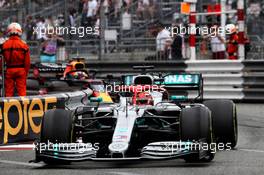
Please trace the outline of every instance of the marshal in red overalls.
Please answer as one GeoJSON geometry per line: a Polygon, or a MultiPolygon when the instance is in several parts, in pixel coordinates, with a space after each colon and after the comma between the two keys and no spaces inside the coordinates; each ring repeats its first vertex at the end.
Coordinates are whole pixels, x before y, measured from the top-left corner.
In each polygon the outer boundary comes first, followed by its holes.
{"type": "Polygon", "coordinates": [[[238,40],[239,38],[237,32],[236,26],[232,24],[231,24],[227,27],[229,28],[230,36],[228,40],[227,53],[228,51],[228,58],[231,60],[237,60],[238,58],[238,40]]]}
{"type": "Polygon", "coordinates": [[[14,94],[14,87],[16,87],[19,96],[26,96],[26,81],[27,77],[30,67],[30,54],[28,45],[23,41],[20,37],[22,33],[22,29],[18,23],[13,23],[8,26],[8,30],[7,31],[10,37],[7,41],[5,41],[2,47],[2,52],[6,66],[5,81],[5,96],[8,97],[12,97],[14,94]]]}
{"type": "Polygon", "coordinates": [[[228,43],[227,51],[228,53],[228,58],[231,60],[237,60],[238,58],[237,54],[238,50],[238,34],[236,33],[232,33],[230,36],[228,43]]]}

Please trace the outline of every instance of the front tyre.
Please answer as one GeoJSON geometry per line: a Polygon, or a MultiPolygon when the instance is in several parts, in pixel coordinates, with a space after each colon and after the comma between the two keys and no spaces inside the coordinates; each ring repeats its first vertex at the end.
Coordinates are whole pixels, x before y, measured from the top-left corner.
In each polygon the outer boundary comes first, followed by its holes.
{"type": "MultiPolygon", "coordinates": [[[[71,143],[74,141],[73,134],[73,115],[72,111],[65,110],[61,109],[53,109],[45,112],[44,116],[43,116],[41,129],[40,140],[41,143],[71,143]]],[[[47,164],[65,164],[66,162],[50,158],[43,158],[43,161],[47,164]]]]}
{"type": "MultiPolygon", "coordinates": [[[[206,140],[206,144],[210,145],[213,141],[212,127],[212,123],[210,111],[207,107],[201,106],[197,106],[189,108],[185,108],[181,111],[180,120],[180,130],[181,140],[184,141],[199,141],[200,139],[204,139],[206,140]]],[[[188,155],[183,159],[187,162],[210,162],[214,157],[214,153],[211,153],[211,152],[210,148],[207,153],[207,156],[201,159],[200,159],[198,154],[192,154],[188,155]]]]}

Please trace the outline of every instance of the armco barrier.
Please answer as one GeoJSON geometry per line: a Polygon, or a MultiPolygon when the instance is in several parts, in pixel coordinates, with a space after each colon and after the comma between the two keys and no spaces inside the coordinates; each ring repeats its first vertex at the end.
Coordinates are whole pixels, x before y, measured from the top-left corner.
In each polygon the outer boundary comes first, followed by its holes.
{"type": "Polygon", "coordinates": [[[174,61],[171,60],[167,61],[145,61],[139,62],[117,61],[106,61],[102,62],[98,61],[89,61],[88,65],[88,69],[96,69],[99,73],[96,75],[104,77],[108,74],[115,76],[120,76],[125,73],[139,73],[139,70],[133,70],[131,66],[140,65],[154,65],[155,69],[150,71],[157,72],[169,73],[174,72],[193,72],[202,73],[204,78],[204,99],[231,99],[240,101],[244,100],[251,101],[264,101],[264,61],[257,61],[221,60],[209,60],[187,61],[174,61]]]}
{"type": "Polygon", "coordinates": [[[243,90],[244,98],[242,99],[249,100],[260,101],[264,101],[264,60],[249,60],[243,62],[244,67],[242,73],[243,71],[243,90]]]}
{"type": "Polygon", "coordinates": [[[76,107],[85,105],[88,100],[87,97],[93,94],[91,90],[87,89],[87,90],[70,93],[66,93],[58,94],[43,96],[30,96],[24,97],[4,98],[0,98],[0,144],[12,143],[36,139],[39,136],[41,124],[41,120],[44,113],[47,109],[60,108],[75,109],[76,107]]]}

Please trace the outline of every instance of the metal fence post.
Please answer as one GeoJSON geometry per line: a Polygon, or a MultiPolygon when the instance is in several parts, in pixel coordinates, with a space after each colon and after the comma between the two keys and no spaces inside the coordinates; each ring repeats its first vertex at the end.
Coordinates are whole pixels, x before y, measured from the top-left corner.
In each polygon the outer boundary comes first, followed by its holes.
{"type": "MultiPolygon", "coordinates": [[[[104,6],[102,5],[100,7],[100,34],[99,32],[100,36],[99,35],[100,39],[99,51],[99,55],[98,59],[101,60],[102,60],[102,57],[104,53],[105,47],[105,36],[104,38],[105,30],[105,19],[104,6]]],[[[101,0],[101,5],[102,3],[103,5],[103,0],[101,0]]]]}
{"type": "Polygon", "coordinates": [[[245,23],[244,19],[245,21],[244,6],[244,0],[238,0],[237,3],[237,9],[238,25],[238,34],[239,38],[238,47],[238,57],[240,60],[244,60],[245,58],[245,52],[244,37],[245,23]]]}

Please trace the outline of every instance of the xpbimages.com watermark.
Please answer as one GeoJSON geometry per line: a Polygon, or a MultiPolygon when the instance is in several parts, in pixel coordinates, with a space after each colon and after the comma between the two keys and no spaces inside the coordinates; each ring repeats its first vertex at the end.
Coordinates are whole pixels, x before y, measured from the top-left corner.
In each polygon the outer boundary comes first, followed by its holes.
{"type": "Polygon", "coordinates": [[[44,151],[59,151],[57,152],[64,151],[68,151],[82,153],[89,151],[98,151],[99,149],[99,143],[93,143],[95,144],[89,143],[53,143],[49,141],[46,143],[34,143],[34,149],[39,151],[41,153],[44,151]]]}
{"type": "Polygon", "coordinates": [[[184,142],[180,141],[178,142],[174,142],[162,143],[162,150],[170,151],[174,152],[181,151],[202,151],[210,151],[211,153],[215,153],[218,151],[222,151],[226,150],[229,151],[232,149],[231,144],[232,143],[210,143],[210,144],[203,142],[202,143],[197,141],[188,142],[184,142]]]}
{"type": "Polygon", "coordinates": [[[33,34],[48,35],[78,35],[78,37],[82,38],[88,35],[99,35],[99,27],[81,27],[83,26],[77,27],[58,27],[48,26],[44,28],[37,27],[33,27],[33,34]]]}
{"type": "MultiPolygon", "coordinates": [[[[215,153],[218,151],[228,151],[232,150],[231,143],[209,143],[195,141],[189,142],[184,142],[180,140],[181,141],[175,142],[167,142],[161,143],[161,149],[164,151],[170,151],[173,153],[187,151],[210,151],[211,153],[215,153]]],[[[99,148],[99,143],[93,143],[95,144],[89,143],[53,143],[48,141],[48,143],[38,143],[34,144],[34,149],[40,152],[41,153],[47,151],[54,151],[58,152],[65,151],[82,153],[94,151],[98,151],[100,147],[99,148]]]]}
{"type": "Polygon", "coordinates": [[[196,34],[204,36],[209,36],[214,37],[218,35],[223,35],[224,33],[227,34],[231,34],[233,29],[228,26],[223,27],[219,26],[214,26],[210,27],[206,26],[194,26],[196,27],[187,26],[179,25],[181,26],[171,27],[165,27],[165,29],[169,31],[172,37],[176,35],[188,35],[196,33],[196,34]]]}
{"type": "Polygon", "coordinates": [[[104,91],[107,92],[113,92],[117,93],[124,92],[150,92],[148,93],[155,92],[160,92],[162,93],[166,91],[165,86],[166,85],[136,85],[132,86],[128,85],[120,85],[115,83],[112,85],[106,85],[104,91]]]}

